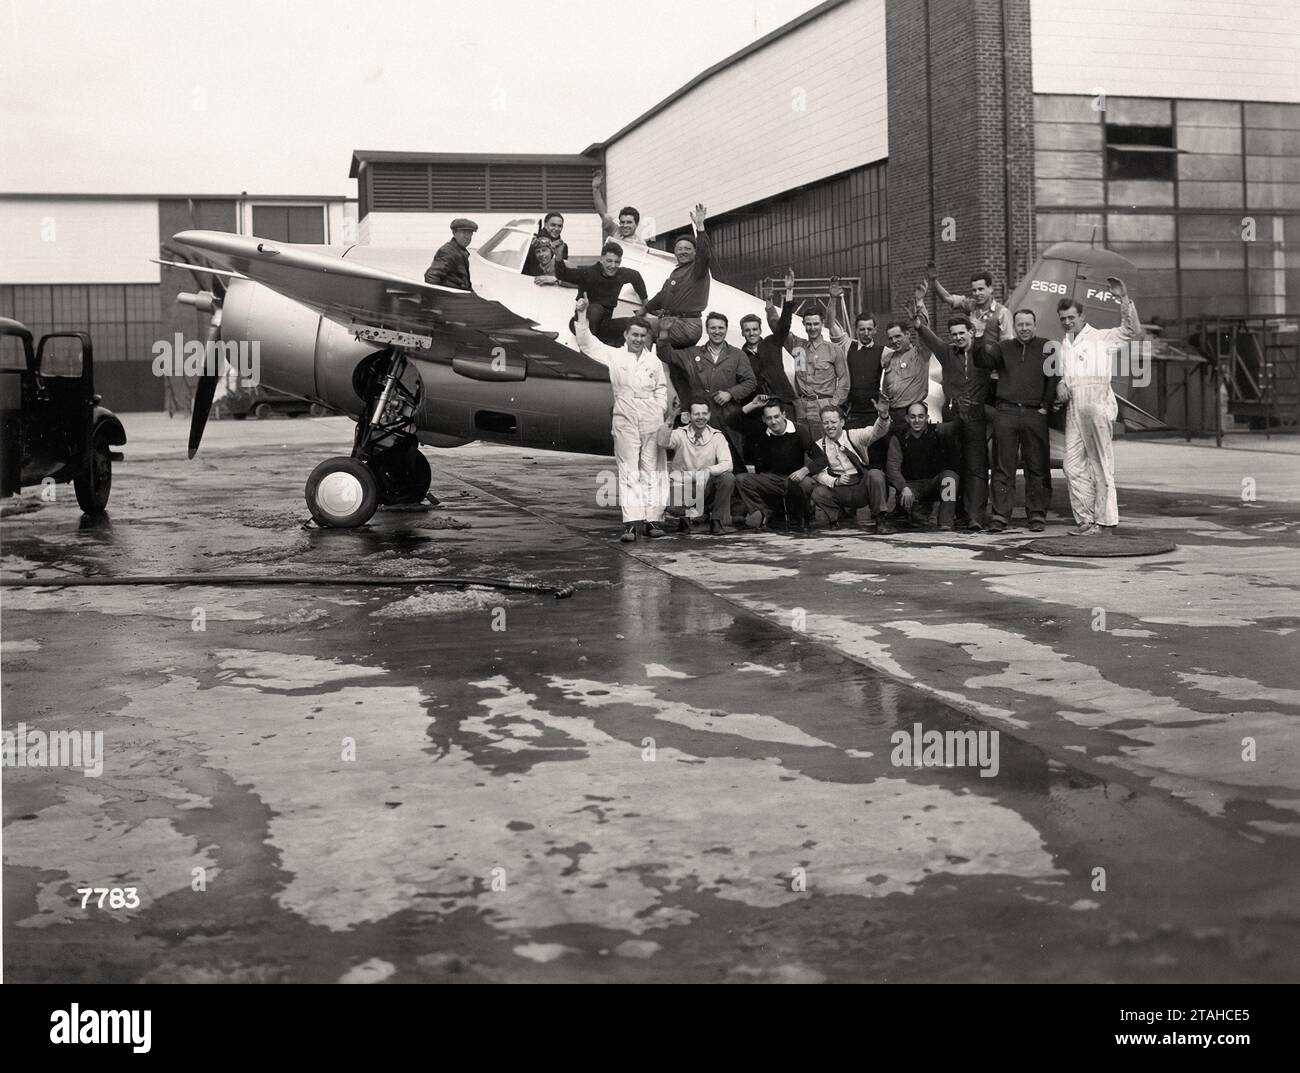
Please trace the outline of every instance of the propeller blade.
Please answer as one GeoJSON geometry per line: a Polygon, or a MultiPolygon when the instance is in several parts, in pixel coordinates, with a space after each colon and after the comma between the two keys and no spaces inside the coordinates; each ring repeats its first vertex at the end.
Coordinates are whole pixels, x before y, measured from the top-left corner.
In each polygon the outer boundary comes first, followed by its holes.
{"type": "Polygon", "coordinates": [[[200,379],[195,392],[192,411],[191,424],[188,446],[188,458],[193,459],[197,453],[209,416],[217,384],[221,377],[217,375],[203,375],[200,379]]]}
{"type": "MultiPolygon", "coordinates": [[[[210,413],[217,385],[222,377],[221,373],[210,373],[201,376],[195,390],[192,407],[191,424],[188,445],[188,458],[193,459],[197,453],[210,413]]],[[[206,357],[214,352],[211,344],[215,343],[220,333],[220,315],[214,315],[207,334],[204,351],[206,357]]]]}

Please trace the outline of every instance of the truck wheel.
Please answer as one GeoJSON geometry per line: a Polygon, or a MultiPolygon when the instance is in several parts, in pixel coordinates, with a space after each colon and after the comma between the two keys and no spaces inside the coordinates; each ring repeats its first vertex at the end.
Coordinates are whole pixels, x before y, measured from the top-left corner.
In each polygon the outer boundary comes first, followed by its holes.
{"type": "Polygon", "coordinates": [[[260,420],[270,417],[272,413],[272,408],[269,403],[262,402],[253,407],[252,412],[254,417],[260,420]]]}
{"type": "Polygon", "coordinates": [[[317,403],[312,403],[309,408],[309,414],[313,417],[319,417],[326,416],[329,412],[328,408],[321,404],[317,403]]]}
{"type": "Polygon", "coordinates": [[[112,463],[109,444],[101,437],[95,437],[89,462],[81,474],[74,479],[74,488],[77,501],[83,512],[89,515],[96,515],[104,512],[110,495],[112,480],[112,463]]]}
{"type": "Polygon", "coordinates": [[[365,464],[349,456],[339,456],[324,461],[313,470],[305,486],[305,499],[313,519],[321,526],[327,528],[351,528],[363,525],[373,516],[379,504],[379,487],[375,476],[365,464]]]}

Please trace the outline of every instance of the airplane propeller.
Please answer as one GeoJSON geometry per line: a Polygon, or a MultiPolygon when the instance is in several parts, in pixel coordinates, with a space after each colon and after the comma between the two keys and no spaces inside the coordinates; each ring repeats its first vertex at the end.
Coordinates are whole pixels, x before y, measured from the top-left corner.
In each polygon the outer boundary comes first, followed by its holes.
{"type": "MultiPolygon", "coordinates": [[[[193,399],[188,447],[188,458],[193,459],[199,447],[210,413],[217,385],[223,374],[215,372],[205,372],[200,376],[193,399]]],[[[178,294],[177,301],[211,313],[208,330],[204,342],[205,364],[208,356],[214,352],[214,345],[219,341],[222,316],[222,308],[219,300],[212,292],[202,291],[196,294],[184,293],[178,294]]]]}
{"type": "MultiPolygon", "coordinates": [[[[211,271],[211,263],[203,256],[195,252],[180,253],[168,244],[163,244],[162,248],[168,255],[186,260],[186,266],[200,288],[197,293],[180,293],[176,301],[211,315],[204,343],[205,360],[219,340],[222,315],[222,306],[227,289],[223,271],[211,271]],[[207,278],[206,287],[199,274],[207,278]]],[[[209,418],[217,386],[222,374],[217,372],[205,372],[200,377],[193,396],[187,458],[194,459],[209,418]]],[[[191,226],[196,227],[194,201],[189,199],[188,204],[191,226]]]]}

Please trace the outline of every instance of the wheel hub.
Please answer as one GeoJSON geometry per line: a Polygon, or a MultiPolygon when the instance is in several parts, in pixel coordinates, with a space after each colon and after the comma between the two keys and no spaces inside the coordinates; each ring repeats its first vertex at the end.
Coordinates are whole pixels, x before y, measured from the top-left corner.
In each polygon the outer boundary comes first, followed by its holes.
{"type": "Polygon", "coordinates": [[[316,497],[319,504],[328,513],[338,516],[345,516],[356,510],[363,500],[364,492],[361,483],[354,475],[343,472],[337,472],[326,475],[320,482],[316,490],[316,497]]]}

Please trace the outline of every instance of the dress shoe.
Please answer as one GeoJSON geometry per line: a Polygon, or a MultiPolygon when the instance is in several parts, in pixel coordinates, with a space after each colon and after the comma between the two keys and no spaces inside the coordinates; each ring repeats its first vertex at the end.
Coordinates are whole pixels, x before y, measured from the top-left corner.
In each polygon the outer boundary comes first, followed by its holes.
{"type": "Polygon", "coordinates": [[[651,539],[665,536],[666,534],[663,528],[656,522],[646,522],[644,526],[644,535],[651,539]]]}
{"type": "Polygon", "coordinates": [[[727,531],[723,523],[716,519],[710,520],[710,536],[716,536],[725,535],[727,531]]]}
{"type": "Polygon", "coordinates": [[[637,538],[636,523],[629,523],[625,525],[624,530],[620,537],[620,542],[627,543],[631,543],[636,542],[637,538]]]}
{"type": "Polygon", "coordinates": [[[1099,527],[1091,522],[1084,522],[1066,531],[1069,535],[1080,536],[1096,535],[1099,527]]]}
{"type": "Polygon", "coordinates": [[[991,533],[1004,533],[1007,527],[1005,522],[1000,519],[992,519],[988,526],[988,531],[991,533]]]}
{"type": "Polygon", "coordinates": [[[761,511],[755,510],[746,515],[744,519],[744,523],[747,528],[758,530],[764,528],[764,518],[761,511]]]}
{"type": "Polygon", "coordinates": [[[1032,532],[1041,532],[1045,531],[1045,522],[1039,518],[1031,518],[1028,523],[1028,529],[1032,532]]]}
{"type": "Polygon", "coordinates": [[[876,520],[875,530],[878,535],[888,535],[896,533],[896,528],[890,520],[887,514],[881,513],[876,520]]]}

